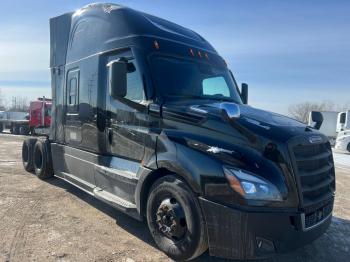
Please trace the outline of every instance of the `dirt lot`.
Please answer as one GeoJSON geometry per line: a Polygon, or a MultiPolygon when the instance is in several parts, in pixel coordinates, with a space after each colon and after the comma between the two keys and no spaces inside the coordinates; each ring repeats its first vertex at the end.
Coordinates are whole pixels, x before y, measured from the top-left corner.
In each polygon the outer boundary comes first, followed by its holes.
{"type": "MultiPolygon", "coordinates": [[[[138,222],[100,202],[89,195],[58,179],[53,179],[47,182],[41,181],[23,170],[20,157],[22,137],[1,134],[0,139],[0,261],[148,261],[170,261],[167,257],[157,249],[148,231],[146,223],[138,222]]],[[[278,256],[267,261],[348,261],[350,253],[350,170],[343,167],[337,170],[337,194],[333,220],[330,228],[322,237],[310,245],[290,254],[278,256]]],[[[204,254],[198,261],[223,261],[204,254]]]]}

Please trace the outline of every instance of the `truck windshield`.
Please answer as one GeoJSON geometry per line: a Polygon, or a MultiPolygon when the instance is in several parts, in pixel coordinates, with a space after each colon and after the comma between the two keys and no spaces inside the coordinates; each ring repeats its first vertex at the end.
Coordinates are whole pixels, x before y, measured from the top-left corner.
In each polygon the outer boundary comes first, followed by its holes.
{"type": "Polygon", "coordinates": [[[227,68],[225,67],[218,67],[205,63],[175,58],[165,57],[160,56],[153,58],[152,63],[153,75],[158,93],[163,96],[168,97],[175,97],[199,99],[205,99],[231,101],[240,104],[242,103],[238,90],[227,68]]]}

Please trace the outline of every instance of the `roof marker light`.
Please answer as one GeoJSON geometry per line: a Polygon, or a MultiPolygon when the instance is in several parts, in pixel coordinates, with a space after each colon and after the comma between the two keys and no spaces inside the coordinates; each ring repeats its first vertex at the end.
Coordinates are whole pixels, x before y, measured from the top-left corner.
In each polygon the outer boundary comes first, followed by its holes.
{"type": "Polygon", "coordinates": [[[154,42],[153,41],[155,49],[159,50],[160,47],[157,41],[155,39],[154,42]]]}

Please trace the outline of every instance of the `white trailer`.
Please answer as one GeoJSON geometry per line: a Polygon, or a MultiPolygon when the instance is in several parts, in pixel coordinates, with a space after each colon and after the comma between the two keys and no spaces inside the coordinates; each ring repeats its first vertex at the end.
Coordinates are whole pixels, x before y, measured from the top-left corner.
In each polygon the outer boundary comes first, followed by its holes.
{"type": "Polygon", "coordinates": [[[29,120],[29,115],[27,112],[7,111],[3,112],[3,110],[0,114],[0,132],[3,132],[4,129],[9,128],[11,133],[14,134],[25,134],[28,128],[29,120]]]}

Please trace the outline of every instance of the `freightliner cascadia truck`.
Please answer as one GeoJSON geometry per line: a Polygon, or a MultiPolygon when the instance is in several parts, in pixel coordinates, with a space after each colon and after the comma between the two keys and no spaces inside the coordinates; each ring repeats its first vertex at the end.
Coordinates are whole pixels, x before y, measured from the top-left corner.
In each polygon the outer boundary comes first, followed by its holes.
{"type": "Polygon", "coordinates": [[[331,148],[327,138],[316,130],[292,119],[248,106],[248,86],[244,83],[240,89],[224,60],[204,38],[193,31],[157,17],[114,4],[91,4],[77,11],[50,19],[51,40],[52,114],[51,131],[48,139],[28,139],[24,141],[22,155],[25,169],[36,173],[39,178],[44,179],[56,176],[135,218],[147,221],[150,232],[159,248],[174,260],[192,260],[208,249],[211,255],[235,259],[246,259],[264,257],[291,250],[309,243],[323,234],[330,225],[335,191],[335,176],[331,148]]]}

